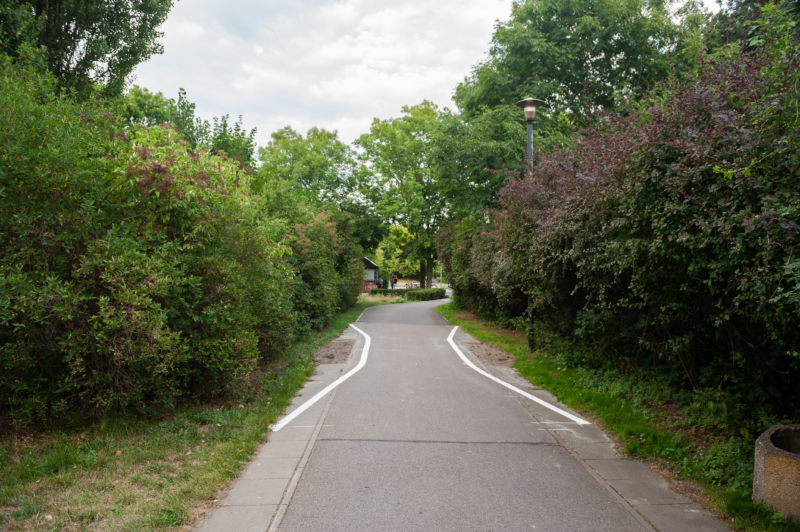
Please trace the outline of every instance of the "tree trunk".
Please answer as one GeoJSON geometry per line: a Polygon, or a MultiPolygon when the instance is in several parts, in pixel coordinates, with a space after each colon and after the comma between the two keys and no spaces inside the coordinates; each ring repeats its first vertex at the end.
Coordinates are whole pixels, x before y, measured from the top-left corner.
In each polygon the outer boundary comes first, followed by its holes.
{"type": "Polygon", "coordinates": [[[434,262],[432,257],[429,257],[426,259],[427,263],[427,287],[432,287],[433,275],[433,262],[434,262]]]}
{"type": "Polygon", "coordinates": [[[697,374],[696,361],[693,353],[686,351],[682,356],[680,352],[676,353],[678,358],[682,365],[685,371],[685,373],[694,391],[700,389],[699,380],[697,374]]]}
{"type": "Polygon", "coordinates": [[[419,276],[420,288],[425,288],[425,263],[421,261],[420,266],[420,274],[419,276]]]}

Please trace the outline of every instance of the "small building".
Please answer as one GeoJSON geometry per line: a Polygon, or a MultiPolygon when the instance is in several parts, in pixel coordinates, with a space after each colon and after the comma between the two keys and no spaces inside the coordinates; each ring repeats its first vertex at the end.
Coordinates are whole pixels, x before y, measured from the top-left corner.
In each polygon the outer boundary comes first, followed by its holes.
{"type": "Polygon", "coordinates": [[[361,293],[369,294],[372,289],[378,288],[379,268],[376,264],[366,257],[362,257],[362,261],[364,265],[361,293]]]}

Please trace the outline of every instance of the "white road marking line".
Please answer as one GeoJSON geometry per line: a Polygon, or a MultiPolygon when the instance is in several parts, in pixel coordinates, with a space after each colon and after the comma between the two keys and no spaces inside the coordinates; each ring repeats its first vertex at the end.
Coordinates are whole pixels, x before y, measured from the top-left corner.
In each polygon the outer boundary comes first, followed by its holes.
{"type": "Polygon", "coordinates": [[[305,411],[320,399],[329,393],[340,384],[364,367],[368,358],[368,354],[371,343],[371,339],[368,335],[358,328],[351,324],[350,326],[361,334],[366,340],[362,353],[361,359],[356,367],[346,374],[342,376],[322,390],[301,406],[285,417],[277,423],[271,426],[272,432],[277,432],[305,411]]]}
{"type": "Polygon", "coordinates": [[[523,391],[478,368],[469,360],[457,346],[453,340],[454,335],[459,327],[455,326],[452,331],[447,340],[465,364],[479,373],[492,380],[521,395],[532,400],[553,411],[574,421],[579,425],[588,425],[592,423],[558,408],[545,401],[523,391]]]}

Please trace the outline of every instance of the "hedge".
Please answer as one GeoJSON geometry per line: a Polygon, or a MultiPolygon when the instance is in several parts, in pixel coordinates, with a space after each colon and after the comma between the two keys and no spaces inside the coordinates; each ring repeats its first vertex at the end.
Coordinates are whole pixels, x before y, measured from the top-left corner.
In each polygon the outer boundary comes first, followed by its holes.
{"type": "Polygon", "coordinates": [[[446,290],[443,288],[438,288],[436,289],[418,289],[410,291],[407,295],[408,300],[425,301],[446,298],[446,290]]]}
{"type": "Polygon", "coordinates": [[[668,378],[679,402],[695,404],[709,422],[738,434],[756,435],[772,425],[800,419],[800,211],[798,207],[800,158],[800,99],[795,88],[800,81],[800,45],[788,30],[795,22],[772,5],[759,23],[763,49],[699,64],[697,75],[660,86],[658,98],[646,99],[624,114],[600,114],[570,149],[539,153],[530,171],[500,191],[500,205],[476,231],[472,222],[452,223],[437,235],[437,253],[454,285],[456,302],[483,316],[507,318],[522,326],[532,314],[536,325],[528,330],[535,347],[545,347],[551,333],[568,340],[573,347],[560,349],[560,363],[635,374],[649,367],[668,378]]]}
{"type": "Polygon", "coordinates": [[[384,296],[385,295],[391,295],[399,297],[407,297],[410,299],[422,301],[434,299],[446,298],[446,291],[444,288],[436,289],[412,288],[414,289],[374,289],[370,291],[370,295],[384,296]],[[422,296],[411,295],[415,293],[422,293],[422,296]]]}
{"type": "Polygon", "coordinates": [[[263,360],[286,349],[293,340],[327,324],[333,315],[356,300],[362,277],[361,250],[352,237],[349,221],[299,202],[292,213],[286,212],[289,198],[252,193],[248,171],[235,160],[208,151],[192,152],[176,130],[167,125],[121,132],[121,125],[100,102],[78,103],[57,92],[54,79],[21,61],[15,63],[0,53],[0,232],[0,426],[70,422],[115,413],[158,415],[180,404],[233,392],[263,360]]]}
{"type": "Polygon", "coordinates": [[[394,295],[399,297],[409,292],[423,290],[425,290],[417,288],[415,289],[373,289],[370,291],[370,295],[394,295]]]}

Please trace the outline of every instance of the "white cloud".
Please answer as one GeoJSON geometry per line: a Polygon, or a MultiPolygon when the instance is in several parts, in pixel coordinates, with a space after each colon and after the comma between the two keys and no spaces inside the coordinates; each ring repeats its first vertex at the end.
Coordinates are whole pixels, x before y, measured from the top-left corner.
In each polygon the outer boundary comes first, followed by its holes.
{"type": "MultiPolygon", "coordinates": [[[[202,117],[243,114],[246,128],[258,127],[257,143],[267,144],[271,132],[288,125],[303,133],[313,126],[339,130],[342,140],[351,141],[367,131],[374,117],[387,118],[400,115],[400,107],[430,100],[442,107],[453,107],[451,96],[454,88],[487,53],[496,20],[509,18],[512,0],[272,0],[186,0],[176,3],[163,29],[165,52],[138,68],[136,83],[174,97],[182,86],[202,117]]],[[[715,0],[704,0],[712,8],[715,0]]]]}
{"type": "Polygon", "coordinates": [[[164,33],[183,41],[196,39],[205,35],[206,31],[204,27],[195,21],[179,18],[171,18],[164,24],[164,33]]]}
{"type": "Polygon", "coordinates": [[[400,107],[429,99],[441,106],[453,107],[450,97],[454,88],[486,54],[495,22],[510,16],[511,0],[378,0],[277,0],[266,4],[252,0],[228,1],[196,0],[176,3],[164,29],[165,53],[138,68],[136,83],[174,97],[179,87],[187,89],[189,99],[197,103],[198,113],[206,118],[223,114],[243,115],[246,127],[258,127],[257,141],[262,145],[268,141],[270,133],[288,124],[302,132],[313,126],[339,130],[342,139],[350,141],[368,130],[373,117],[386,118],[400,115],[400,107]]]}

